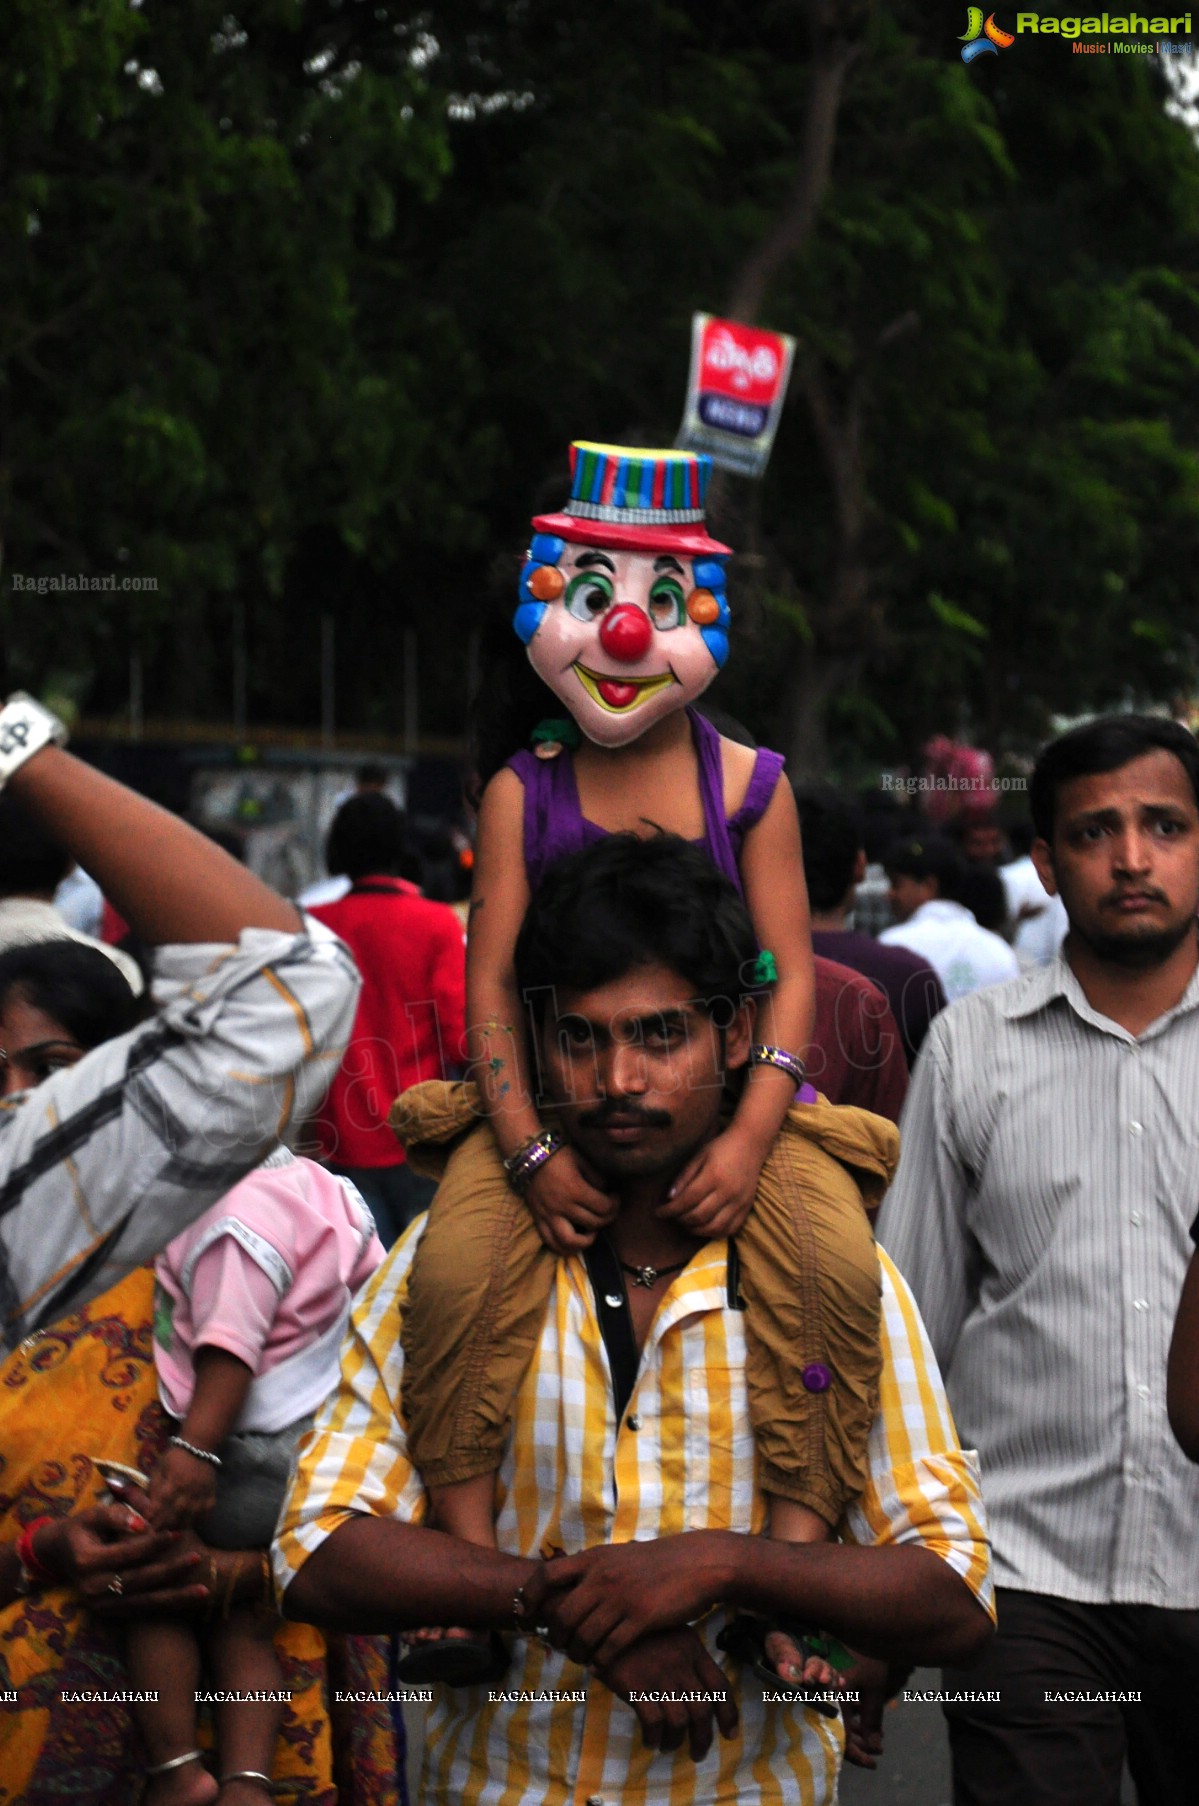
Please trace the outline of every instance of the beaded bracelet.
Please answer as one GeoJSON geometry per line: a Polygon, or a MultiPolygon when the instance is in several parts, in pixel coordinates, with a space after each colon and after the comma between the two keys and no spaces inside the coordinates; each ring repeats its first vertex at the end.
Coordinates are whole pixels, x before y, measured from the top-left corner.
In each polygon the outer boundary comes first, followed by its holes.
{"type": "Polygon", "coordinates": [[[504,1168],[510,1185],[522,1196],[535,1173],[555,1154],[565,1146],[564,1137],[550,1129],[534,1137],[503,1162],[504,1168]]]}
{"type": "Polygon", "coordinates": [[[750,1067],[766,1065],[773,1066],[784,1072],[793,1079],[797,1087],[802,1085],[806,1078],[806,1068],[803,1061],[796,1055],[780,1047],[764,1044],[756,1044],[750,1050],[749,1063],[750,1067]]]}
{"type": "Polygon", "coordinates": [[[178,1435],[172,1435],[168,1440],[170,1446],[176,1447],[194,1457],[219,1469],[222,1465],[221,1458],[214,1452],[197,1447],[178,1435]]]}

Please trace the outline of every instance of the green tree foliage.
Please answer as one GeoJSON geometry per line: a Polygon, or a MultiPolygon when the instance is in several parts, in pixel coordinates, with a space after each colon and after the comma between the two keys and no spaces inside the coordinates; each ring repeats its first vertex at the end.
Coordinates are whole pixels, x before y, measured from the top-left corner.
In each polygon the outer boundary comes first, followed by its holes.
{"type": "Polygon", "coordinates": [[[438,465],[441,436],[418,409],[424,340],[413,270],[393,250],[396,213],[429,205],[446,167],[444,117],[418,74],[419,31],[356,9],[363,38],[344,28],[340,7],[258,0],[252,34],[220,4],[130,5],[127,0],[10,0],[0,84],[0,149],[5,173],[0,230],[0,539],[9,571],[154,577],[158,590],[133,597],[63,593],[32,609],[8,597],[11,674],[34,680],[63,665],[120,669],[135,646],[153,655],[158,707],[211,704],[227,664],[231,600],[283,597],[289,566],[310,523],[322,521],[352,544],[395,505],[398,484],[438,465]]]}
{"type": "Polygon", "coordinates": [[[154,572],[156,597],[59,598],[13,626],[15,674],[35,683],[66,664],[89,678],[91,707],[119,705],[131,638],[141,638],[161,705],[226,712],[231,605],[247,613],[254,719],[315,718],[322,614],[337,616],[339,722],[395,726],[402,628],[419,632],[426,726],[461,726],[467,641],[497,591],[505,605],[531,502],[576,435],[671,442],[681,409],[692,310],[741,302],[800,341],[793,387],[766,482],[722,484],[720,520],[739,547],[740,637],[719,698],[808,767],[902,754],[932,728],[1034,736],[1052,712],[1187,687],[1197,658],[1183,591],[1199,547],[1195,362],[1199,163],[1149,60],[1074,57],[1062,43],[1029,41],[965,68],[953,30],[913,0],[610,1],[584,9],[541,0],[434,0],[422,9],[357,0],[263,0],[232,16],[217,6],[14,0],[0,92],[4,256],[0,274],[0,535],[9,569],[154,572]]]}

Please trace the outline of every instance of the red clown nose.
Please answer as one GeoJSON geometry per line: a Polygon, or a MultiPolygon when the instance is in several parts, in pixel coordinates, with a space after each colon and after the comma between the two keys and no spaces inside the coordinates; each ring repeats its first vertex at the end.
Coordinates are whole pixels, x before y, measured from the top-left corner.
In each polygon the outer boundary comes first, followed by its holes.
{"type": "Polygon", "coordinates": [[[648,652],[652,641],[653,630],[647,614],[634,604],[617,605],[605,614],[600,631],[600,638],[604,651],[611,657],[625,663],[637,662],[648,652]]]}

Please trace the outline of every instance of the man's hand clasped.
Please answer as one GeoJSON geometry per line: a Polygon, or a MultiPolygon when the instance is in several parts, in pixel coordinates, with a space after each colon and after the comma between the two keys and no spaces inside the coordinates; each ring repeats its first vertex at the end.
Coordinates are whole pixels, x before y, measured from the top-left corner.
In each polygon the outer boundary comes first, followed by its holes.
{"type": "Polygon", "coordinates": [[[701,1760],[711,1746],[714,1728],[727,1739],[736,1733],[740,1715],[726,1676],[689,1624],[706,1611],[719,1593],[719,1533],[698,1532],[651,1542],[597,1546],[578,1555],[553,1557],[536,1570],[522,1589],[523,1619],[539,1628],[554,1646],[591,1671],[636,1712],[646,1747],[671,1751],[687,1742],[692,1759],[701,1760]]]}
{"type": "Polygon", "coordinates": [[[523,1589],[527,1618],[546,1629],[549,1641],[582,1666],[608,1666],[646,1636],[679,1628],[702,1616],[721,1595],[724,1575],[720,1555],[724,1533],[699,1531],[652,1541],[597,1546],[576,1555],[555,1557],[543,1564],[523,1589]]]}
{"type": "Polygon", "coordinates": [[[687,1738],[691,1759],[701,1761],[711,1747],[714,1723],[726,1740],[735,1736],[740,1716],[726,1677],[690,1625],[675,1629],[654,1633],[636,1642],[610,1664],[594,1664],[596,1677],[632,1707],[640,1722],[646,1747],[666,1751],[678,1749],[687,1738]]]}

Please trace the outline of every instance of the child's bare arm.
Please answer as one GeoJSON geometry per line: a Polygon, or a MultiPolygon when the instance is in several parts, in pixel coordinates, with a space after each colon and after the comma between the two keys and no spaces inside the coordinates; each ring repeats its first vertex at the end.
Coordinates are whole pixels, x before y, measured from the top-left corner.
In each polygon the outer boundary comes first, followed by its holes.
{"type": "MultiPolygon", "coordinates": [[[[253,1377],[253,1370],[234,1354],[215,1346],[203,1346],[195,1354],[196,1385],[192,1403],[178,1433],[180,1439],[203,1451],[217,1455],[236,1423],[253,1377]]],[[[211,1508],[215,1497],[216,1465],[173,1444],[169,1446],[153,1472],[150,1489],[150,1520],[157,1528],[180,1528],[190,1525],[211,1508]]]]}
{"type": "Polygon", "coordinates": [[[542,1130],[530,1086],[525,1024],[515,982],[514,946],[529,899],[523,856],[523,787],[514,772],[504,770],[489,782],[480,805],[467,946],[467,1054],[502,1155],[508,1156],[542,1130]]]}
{"type": "MultiPolygon", "coordinates": [[[[467,950],[467,1054],[502,1155],[508,1157],[544,1130],[536,1105],[528,1048],[530,1025],[525,1006],[516,989],[514,945],[530,898],[523,859],[523,786],[513,771],[501,771],[488,785],[480,806],[467,950]]],[[[561,1149],[536,1172],[525,1196],[544,1240],[559,1255],[590,1245],[598,1228],[613,1215],[613,1201],[586,1180],[570,1148],[561,1149]]]]}
{"type": "MultiPolygon", "coordinates": [[[[802,1056],[812,1040],[815,1016],[815,978],[798,816],[790,785],[781,775],[766,811],[745,838],[740,864],[743,887],[760,945],[773,954],[779,976],[770,994],[759,1002],[754,1039],[802,1056]]],[[[761,1167],[794,1098],[795,1080],[777,1067],[762,1064],[749,1073],[738,1109],[729,1128],[712,1142],[681,1172],[671,1201],[660,1214],[673,1216],[694,1232],[711,1237],[735,1233],[749,1212],[761,1167]]]]}

